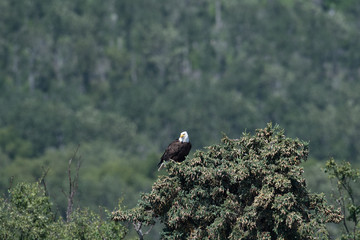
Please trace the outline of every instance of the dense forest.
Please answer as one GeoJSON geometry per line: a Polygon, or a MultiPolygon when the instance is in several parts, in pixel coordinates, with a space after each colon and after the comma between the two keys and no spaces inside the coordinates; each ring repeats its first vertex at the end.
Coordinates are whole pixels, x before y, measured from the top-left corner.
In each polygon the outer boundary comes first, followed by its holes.
{"type": "Polygon", "coordinates": [[[310,189],[331,195],[331,188],[321,168],[330,157],[348,161],[358,168],[360,157],[359,133],[360,105],[360,2],[355,0],[342,1],[334,0],[256,0],[252,1],[220,0],[173,1],[157,0],[68,0],[58,1],[24,0],[18,1],[0,0],[0,31],[0,188],[3,196],[7,195],[9,186],[24,181],[37,181],[46,173],[47,188],[55,213],[65,217],[66,197],[62,192],[67,186],[68,161],[79,146],[77,156],[82,162],[79,174],[79,186],[74,205],[96,210],[100,206],[113,210],[122,198],[124,206],[134,207],[142,192],[147,192],[159,174],[156,167],[164,148],[184,130],[188,131],[193,147],[192,154],[198,149],[217,143],[224,132],[231,138],[239,138],[244,131],[252,132],[270,122],[276,123],[285,129],[288,136],[309,142],[309,160],[305,165],[305,175],[310,189]]]}

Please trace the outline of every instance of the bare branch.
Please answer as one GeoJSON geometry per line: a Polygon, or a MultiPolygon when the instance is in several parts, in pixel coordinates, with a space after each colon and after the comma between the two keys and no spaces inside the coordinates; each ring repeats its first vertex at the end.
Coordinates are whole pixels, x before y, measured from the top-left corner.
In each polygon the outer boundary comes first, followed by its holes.
{"type": "Polygon", "coordinates": [[[140,222],[133,222],[133,225],[135,230],[139,236],[139,240],[143,240],[144,239],[143,236],[142,229],[141,231],[142,223],[140,222]]]}
{"type": "Polygon", "coordinates": [[[142,224],[144,223],[136,221],[131,223],[133,224],[135,230],[139,236],[139,240],[143,240],[144,239],[144,235],[145,235],[149,234],[153,227],[153,225],[151,225],[149,229],[144,233],[143,232],[141,228],[142,228],[142,224]]]}
{"type": "Polygon", "coordinates": [[[65,194],[64,190],[63,192],[64,194],[67,198],[68,202],[66,216],[67,221],[68,223],[71,219],[70,215],[71,216],[73,209],[73,205],[74,197],[77,191],[78,187],[79,172],[80,170],[81,165],[80,156],[78,159],[77,168],[76,166],[76,171],[74,179],[72,179],[71,174],[71,166],[73,159],[76,159],[76,156],[78,152],[80,145],[78,145],[73,155],[69,160],[68,167],[68,173],[69,189],[68,194],[65,194]]]}
{"type": "MultiPolygon", "coordinates": [[[[11,176],[9,179],[9,182],[8,193],[12,187],[14,179],[14,176],[11,176]]],[[[5,198],[5,202],[8,202],[9,198],[5,198]]]]}
{"type": "Polygon", "coordinates": [[[9,191],[12,187],[14,179],[14,176],[11,176],[9,180],[9,185],[8,189],[9,191]]]}
{"type": "Polygon", "coordinates": [[[42,168],[43,172],[42,176],[39,181],[42,186],[44,187],[45,195],[48,196],[49,196],[47,189],[47,185],[46,184],[45,179],[50,169],[51,168],[45,168],[43,165],[42,168]]]}
{"type": "Polygon", "coordinates": [[[151,225],[148,231],[143,234],[145,235],[149,234],[152,229],[154,225],[151,225]]]}

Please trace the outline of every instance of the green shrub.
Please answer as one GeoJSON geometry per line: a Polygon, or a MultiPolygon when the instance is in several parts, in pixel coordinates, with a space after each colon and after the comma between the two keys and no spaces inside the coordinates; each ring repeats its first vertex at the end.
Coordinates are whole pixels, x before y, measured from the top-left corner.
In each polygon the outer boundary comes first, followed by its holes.
{"type": "Polygon", "coordinates": [[[122,239],[125,235],[126,231],[123,226],[113,221],[110,221],[110,214],[106,211],[105,211],[107,219],[105,220],[100,217],[100,215],[93,212],[87,209],[83,210],[78,209],[72,213],[70,222],[64,222],[63,219],[60,219],[52,225],[51,231],[47,239],[90,239],[88,240],[97,239],[108,239],[106,240],[115,239],[122,239]]]}
{"type": "Polygon", "coordinates": [[[0,224],[1,228],[0,235],[0,239],[45,239],[50,231],[52,222],[54,221],[54,216],[51,210],[51,204],[43,189],[36,183],[20,183],[13,188],[9,190],[10,198],[8,199],[1,199],[0,208],[0,224]]]}
{"type": "Polygon", "coordinates": [[[67,222],[60,218],[56,220],[55,216],[51,209],[51,204],[48,196],[46,196],[44,189],[37,183],[18,183],[15,187],[10,189],[8,199],[0,199],[0,239],[10,240],[27,239],[25,240],[40,239],[87,239],[91,240],[96,239],[121,239],[125,236],[126,230],[122,225],[110,220],[110,214],[105,209],[106,220],[99,215],[87,209],[83,210],[78,209],[72,213],[71,221],[67,222]]]}
{"type": "Polygon", "coordinates": [[[360,173],[359,169],[354,169],[352,165],[348,162],[344,161],[340,163],[336,163],[334,159],[330,159],[326,164],[325,172],[327,173],[330,179],[334,179],[337,190],[333,195],[337,203],[339,204],[345,219],[342,220],[343,231],[343,235],[341,236],[341,240],[360,240],[360,204],[358,196],[359,192],[358,188],[355,187],[357,183],[360,179],[360,173]]]}

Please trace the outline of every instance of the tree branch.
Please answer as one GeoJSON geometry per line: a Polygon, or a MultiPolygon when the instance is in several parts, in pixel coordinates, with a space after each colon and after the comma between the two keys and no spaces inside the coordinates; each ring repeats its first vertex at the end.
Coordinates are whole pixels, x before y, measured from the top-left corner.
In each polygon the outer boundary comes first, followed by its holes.
{"type": "Polygon", "coordinates": [[[143,236],[142,229],[141,231],[142,223],[140,222],[133,222],[133,225],[135,230],[139,236],[139,240],[143,240],[144,239],[143,236]]]}
{"type": "Polygon", "coordinates": [[[62,191],[67,198],[68,202],[66,214],[67,223],[68,222],[71,220],[71,216],[73,209],[73,205],[74,197],[77,191],[78,187],[79,171],[80,171],[81,163],[80,156],[78,159],[77,168],[76,166],[76,171],[74,179],[72,179],[71,172],[71,166],[73,159],[75,159],[79,149],[80,145],[78,145],[73,155],[69,160],[68,167],[68,176],[69,188],[68,193],[67,195],[63,189],[62,191]]]}
{"type": "Polygon", "coordinates": [[[47,185],[46,184],[45,179],[50,169],[51,168],[45,168],[43,165],[42,168],[43,172],[42,176],[39,181],[42,186],[44,187],[45,195],[48,196],[49,196],[47,189],[47,185]]]}

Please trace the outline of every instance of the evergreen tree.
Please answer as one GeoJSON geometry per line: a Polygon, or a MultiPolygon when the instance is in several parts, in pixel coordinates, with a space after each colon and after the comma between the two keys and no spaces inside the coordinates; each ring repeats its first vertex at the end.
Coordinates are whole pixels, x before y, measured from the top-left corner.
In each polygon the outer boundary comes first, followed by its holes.
{"type": "Polygon", "coordinates": [[[324,224],[328,222],[338,222],[343,219],[340,211],[327,204],[323,194],[310,193],[306,186],[302,167],[299,165],[307,159],[308,151],[307,144],[299,140],[285,137],[284,132],[277,126],[273,128],[269,123],[266,128],[256,130],[255,136],[246,133],[239,139],[230,139],[224,135],[221,144],[208,147],[208,151],[197,151],[192,159],[188,159],[181,164],[169,163],[167,167],[168,175],[160,177],[153,186],[151,192],[143,195],[141,200],[136,208],[126,211],[118,211],[112,214],[115,221],[132,221],[135,226],[152,225],[158,218],[165,226],[162,235],[162,239],[202,239],[206,238],[215,239],[316,239],[321,238],[326,239],[328,234],[324,224]]]}

